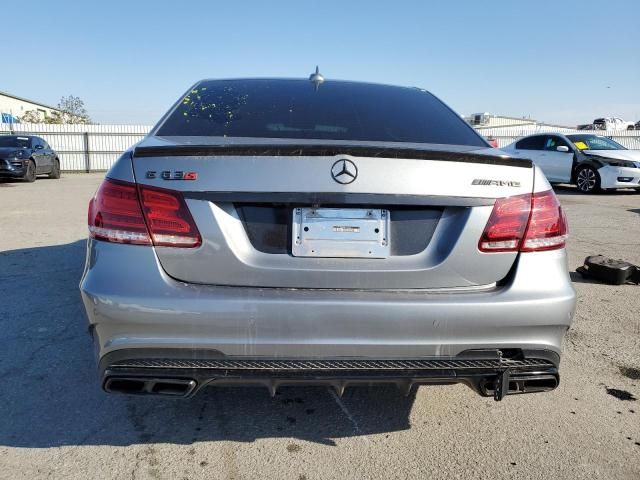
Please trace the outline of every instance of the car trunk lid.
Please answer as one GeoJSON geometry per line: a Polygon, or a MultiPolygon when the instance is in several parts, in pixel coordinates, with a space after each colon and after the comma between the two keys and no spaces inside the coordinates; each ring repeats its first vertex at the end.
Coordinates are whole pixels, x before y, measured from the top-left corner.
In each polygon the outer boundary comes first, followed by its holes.
{"type": "Polygon", "coordinates": [[[151,138],[136,147],[132,161],[137,183],[181,191],[202,236],[202,246],[193,249],[156,247],[158,258],[165,271],[176,279],[189,283],[260,287],[347,289],[423,289],[482,288],[493,285],[507,275],[518,254],[513,252],[483,253],[478,250],[478,242],[497,198],[533,192],[533,174],[532,162],[492,154],[491,150],[475,151],[473,147],[355,142],[264,141],[259,143],[256,139],[203,141],[202,136],[195,145],[190,138],[151,138]],[[294,233],[308,224],[296,222],[295,212],[304,212],[308,221],[328,215],[328,240],[338,240],[318,255],[303,255],[294,246],[294,233]],[[367,229],[369,225],[382,231],[379,237],[373,235],[365,240],[387,242],[386,248],[368,257],[366,253],[347,254],[340,240],[367,229]],[[355,175],[347,184],[334,179],[342,167],[341,162],[346,162],[355,175]],[[385,226],[368,222],[367,213],[385,216],[385,226]],[[347,212],[348,222],[334,221],[336,213],[347,212]]]}

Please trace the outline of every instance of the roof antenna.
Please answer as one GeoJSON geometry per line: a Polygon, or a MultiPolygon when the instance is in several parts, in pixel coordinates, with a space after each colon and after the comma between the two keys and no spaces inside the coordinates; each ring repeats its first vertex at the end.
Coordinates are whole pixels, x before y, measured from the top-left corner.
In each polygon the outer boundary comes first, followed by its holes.
{"type": "Polygon", "coordinates": [[[324,77],[320,74],[318,65],[317,67],[316,65],[315,73],[313,73],[309,76],[309,80],[313,83],[315,87],[315,91],[318,91],[320,85],[325,81],[324,77]]]}

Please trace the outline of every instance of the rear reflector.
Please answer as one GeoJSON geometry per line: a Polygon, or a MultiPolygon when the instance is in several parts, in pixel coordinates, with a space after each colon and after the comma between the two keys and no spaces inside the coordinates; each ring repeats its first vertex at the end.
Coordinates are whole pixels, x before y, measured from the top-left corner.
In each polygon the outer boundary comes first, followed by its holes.
{"type": "Polygon", "coordinates": [[[120,243],[191,248],[201,245],[201,237],[183,198],[179,192],[139,185],[106,178],[90,203],[88,220],[90,235],[97,239],[120,243]]]}
{"type": "Polygon", "coordinates": [[[567,235],[567,228],[566,219],[557,198],[551,189],[544,192],[529,194],[497,199],[490,217],[478,245],[479,250],[483,252],[498,252],[533,251],[550,250],[564,247],[567,235]]]}

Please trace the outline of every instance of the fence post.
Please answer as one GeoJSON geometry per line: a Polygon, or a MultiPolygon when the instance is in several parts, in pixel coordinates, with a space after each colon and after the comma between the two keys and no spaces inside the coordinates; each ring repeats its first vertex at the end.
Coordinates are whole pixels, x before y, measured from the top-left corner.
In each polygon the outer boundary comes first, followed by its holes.
{"type": "Polygon", "coordinates": [[[90,155],[89,150],[89,132],[84,132],[83,137],[84,149],[85,165],[85,169],[86,173],[90,173],[91,169],[90,155]]]}

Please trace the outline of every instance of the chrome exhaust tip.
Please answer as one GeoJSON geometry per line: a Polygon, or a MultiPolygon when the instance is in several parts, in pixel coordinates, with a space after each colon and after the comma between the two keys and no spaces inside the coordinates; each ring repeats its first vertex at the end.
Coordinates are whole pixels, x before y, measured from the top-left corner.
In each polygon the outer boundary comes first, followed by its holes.
{"type": "Polygon", "coordinates": [[[107,376],[104,381],[103,387],[106,392],[111,393],[134,395],[154,395],[172,397],[185,397],[193,393],[197,385],[195,381],[190,379],[133,377],[107,376]]]}

